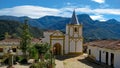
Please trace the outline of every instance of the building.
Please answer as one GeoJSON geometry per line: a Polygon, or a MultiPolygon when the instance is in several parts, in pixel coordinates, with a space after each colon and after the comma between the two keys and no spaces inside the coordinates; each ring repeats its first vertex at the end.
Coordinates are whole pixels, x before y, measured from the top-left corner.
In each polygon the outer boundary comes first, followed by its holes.
{"type": "Polygon", "coordinates": [[[83,43],[82,30],[82,26],[78,21],[78,19],[75,13],[75,12],[74,10],[70,23],[66,25],[66,33],[65,34],[58,30],[54,31],[48,31],[44,32],[44,38],[41,40],[44,42],[50,43],[51,47],[52,46],[54,54],[57,55],[72,54],[77,54],[75,53],[80,54],[83,52],[83,43]]]}
{"type": "Polygon", "coordinates": [[[94,57],[94,59],[98,61],[106,64],[111,66],[115,68],[120,68],[120,41],[108,40],[103,40],[99,41],[95,41],[84,44],[87,45],[88,49],[87,47],[87,52],[89,55],[94,57]]]}
{"type": "MultiPolygon", "coordinates": [[[[0,43],[0,57],[1,57],[8,54],[8,50],[11,49],[12,49],[16,56],[17,55],[22,55],[23,54],[21,50],[19,49],[20,45],[20,39],[3,39],[5,40],[1,40],[0,43]]],[[[37,39],[32,39],[32,44],[41,43],[41,40],[37,39]]]]}

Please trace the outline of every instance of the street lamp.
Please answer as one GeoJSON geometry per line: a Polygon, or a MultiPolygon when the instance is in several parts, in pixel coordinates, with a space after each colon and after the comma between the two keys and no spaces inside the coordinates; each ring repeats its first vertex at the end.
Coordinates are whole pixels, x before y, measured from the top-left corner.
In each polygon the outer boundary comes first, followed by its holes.
{"type": "Polygon", "coordinates": [[[15,54],[11,48],[10,47],[8,51],[9,59],[9,66],[13,66],[13,55],[15,54]]]}

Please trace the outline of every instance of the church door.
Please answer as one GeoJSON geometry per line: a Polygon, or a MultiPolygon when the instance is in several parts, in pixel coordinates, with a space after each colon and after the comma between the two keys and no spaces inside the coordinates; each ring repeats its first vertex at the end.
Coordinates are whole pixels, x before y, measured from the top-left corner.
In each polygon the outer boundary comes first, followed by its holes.
{"type": "Polygon", "coordinates": [[[56,43],[53,47],[54,56],[55,55],[61,55],[61,45],[58,43],[56,43]]]}

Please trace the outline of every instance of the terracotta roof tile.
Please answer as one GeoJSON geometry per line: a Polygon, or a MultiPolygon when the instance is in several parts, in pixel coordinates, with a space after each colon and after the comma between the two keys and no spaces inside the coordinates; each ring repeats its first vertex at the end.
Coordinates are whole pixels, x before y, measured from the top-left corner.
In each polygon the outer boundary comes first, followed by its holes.
{"type": "Polygon", "coordinates": [[[43,31],[46,32],[55,32],[55,30],[49,30],[47,31],[43,31]]]}
{"type": "Polygon", "coordinates": [[[91,46],[96,46],[97,47],[110,49],[116,50],[120,49],[120,40],[114,41],[116,40],[98,40],[100,41],[95,41],[87,43],[84,45],[91,46]]]}
{"type": "MultiPolygon", "coordinates": [[[[3,39],[5,40],[1,40],[0,43],[0,44],[4,43],[2,44],[7,43],[18,43],[16,44],[20,43],[20,39],[3,39]]],[[[33,38],[32,41],[32,43],[36,43],[41,42],[41,39],[39,39],[33,38]]]]}

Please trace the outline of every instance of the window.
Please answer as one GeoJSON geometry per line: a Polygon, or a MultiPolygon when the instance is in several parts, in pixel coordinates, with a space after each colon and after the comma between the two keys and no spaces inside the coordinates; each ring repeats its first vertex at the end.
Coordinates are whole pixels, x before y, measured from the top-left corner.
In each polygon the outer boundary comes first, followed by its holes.
{"type": "Polygon", "coordinates": [[[0,52],[3,52],[3,48],[0,48],[0,52]]]}
{"type": "Polygon", "coordinates": [[[13,52],[16,52],[16,48],[12,48],[13,52]]]}
{"type": "Polygon", "coordinates": [[[76,27],[75,26],[74,30],[76,33],[78,31],[76,27]]]}

